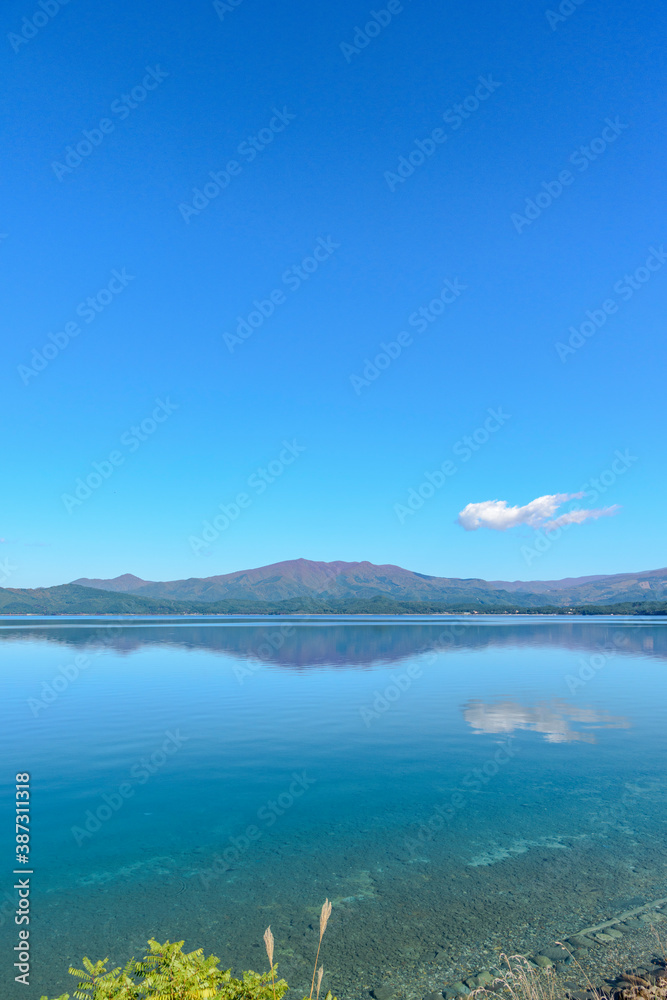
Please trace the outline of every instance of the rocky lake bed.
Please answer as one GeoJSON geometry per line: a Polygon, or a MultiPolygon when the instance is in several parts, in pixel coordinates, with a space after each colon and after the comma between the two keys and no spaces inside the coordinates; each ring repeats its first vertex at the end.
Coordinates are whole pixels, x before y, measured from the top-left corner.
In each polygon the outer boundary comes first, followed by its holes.
{"type": "Polygon", "coordinates": [[[549,994],[574,1000],[591,1000],[595,997],[610,997],[640,994],[644,988],[667,987],[667,899],[654,903],[646,904],[595,927],[582,930],[527,955],[500,957],[495,965],[474,971],[462,970],[458,979],[452,969],[442,975],[435,961],[433,972],[425,971],[418,981],[399,987],[398,978],[373,987],[368,994],[374,1000],[458,1000],[481,990],[501,995],[509,993],[503,981],[509,970],[508,959],[514,966],[521,961],[528,972],[540,973],[551,978],[549,994]]]}

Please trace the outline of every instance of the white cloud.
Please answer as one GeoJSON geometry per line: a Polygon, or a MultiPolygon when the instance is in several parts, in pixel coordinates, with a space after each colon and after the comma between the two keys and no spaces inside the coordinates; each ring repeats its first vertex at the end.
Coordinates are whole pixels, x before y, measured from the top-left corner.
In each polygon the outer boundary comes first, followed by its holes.
{"type": "Polygon", "coordinates": [[[595,519],[605,516],[612,516],[620,510],[620,505],[613,505],[606,508],[573,510],[569,512],[559,516],[544,526],[549,529],[553,529],[562,526],[575,523],[581,523],[588,519],[595,519]]]}
{"type": "Polygon", "coordinates": [[[619,509],[618,504],[608,508],[586,509],[575,509],[553,518],[556,512],[566,501],[582,498],[583,493],[562,494],[540,496],[523,506],[509,506],[506,500],[492,500],[469,504],[458,514],[458,522],[466,531],[473,531],[483,527],[500,531],[504,531],[519,525],[525,525],[538,529],[543,528],[552,529],[565,525],[615,514],[619,509]]]}

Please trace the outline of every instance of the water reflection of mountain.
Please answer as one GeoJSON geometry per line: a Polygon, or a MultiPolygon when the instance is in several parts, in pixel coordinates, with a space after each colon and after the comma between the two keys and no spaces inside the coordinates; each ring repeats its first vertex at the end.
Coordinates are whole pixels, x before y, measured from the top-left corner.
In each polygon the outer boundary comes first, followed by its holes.
{"type": "Polygon", "coordinates": [[[306,668],[316,666],[368,666],[381,662],[395,663],[420,654],[435,651],[522,647],[560,647],[589,654],[613,651],[619,655],[644,655],[667,659],[667,626],[644,622],[547,620],[486,622],[444,618],[438,621],[325,623],[302,622],[274,619],[269,622],[219,623],[208,624],[187,622],[150,624],[122,621],[113,626],[111,622],[46,624],[42,626],[30,623],[0,627],[0,640],[46,641],[75,649],[105,646],[118,653],[127,654],[157,645],[257,660],[287,668],[306,668]]]}
{"type": "Polygon", "coordinates": [[[629,721],[623,717],[610,715],[604,711],[572,705],[558,699],[547,702],[541,702],[533,706],[525,706],[517,702],[508,701],[490,704],[477,700],[468,702],[462,709],[464,718],[476,734],[511,734],[518,730],[526,730],[542,734],[546,742],[559,743],[576,741],[594,743],[596,738],[590,730],[629,728],[629,721]],[[571,723],[581,725],[584,729],[573,729],[571,723]]]}

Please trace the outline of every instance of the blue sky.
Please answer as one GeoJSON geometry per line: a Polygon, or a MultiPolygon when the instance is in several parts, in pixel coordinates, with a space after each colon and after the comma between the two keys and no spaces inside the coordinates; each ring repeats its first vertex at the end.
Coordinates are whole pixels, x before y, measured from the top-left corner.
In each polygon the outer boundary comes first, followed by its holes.
{"type": "Polygon", "coordinates": [[[37,586],[130,572],[151,580],[206,576],[297,557],[396,563],[424,573],[493,579],[540,579],[647,569],[664,565],[664,322],[666,290],[662,100],[664,5],[648,2],[527,3],[431,6],[408,0],[373,6],[354,0],[325,5],[240,0],[232,3],[66,3],[12,0],[3,7],[2,103],[5,161],[0,219],[5,340],[2,388],[4,415],[1,586],[37,586]],[[561,493],[556,517],[577,507],[612,511],[545,535],[539,523],[465,530],[456,519],[467,505],[501,500],[516,508],[561,493]]]}

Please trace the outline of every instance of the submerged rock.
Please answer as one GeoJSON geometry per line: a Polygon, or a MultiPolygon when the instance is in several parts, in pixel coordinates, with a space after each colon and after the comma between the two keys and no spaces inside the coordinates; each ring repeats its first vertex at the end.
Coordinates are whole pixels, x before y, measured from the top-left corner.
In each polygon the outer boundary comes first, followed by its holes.
{"type": "Polygon", "coordinates": [[[551,959],[547,956],[543,954],[540,954],[535,956],[532,960],[534,964],[540,968],[551,968],[554,964],[551,959]]]}
{"type": "Polygon", "coordinates": [[[555,962],[562,962],[569,958],[569,952],[563,947],[555,945],[542,949],[541,954],[555,962]]]}
{"type": "Polygon", "coordinates": [[[579,949],[590,949],[595,946],[595,942],[590,938],[584,935],[581,934],[575,935],[567,939],[567,943],[579,949]]]}

